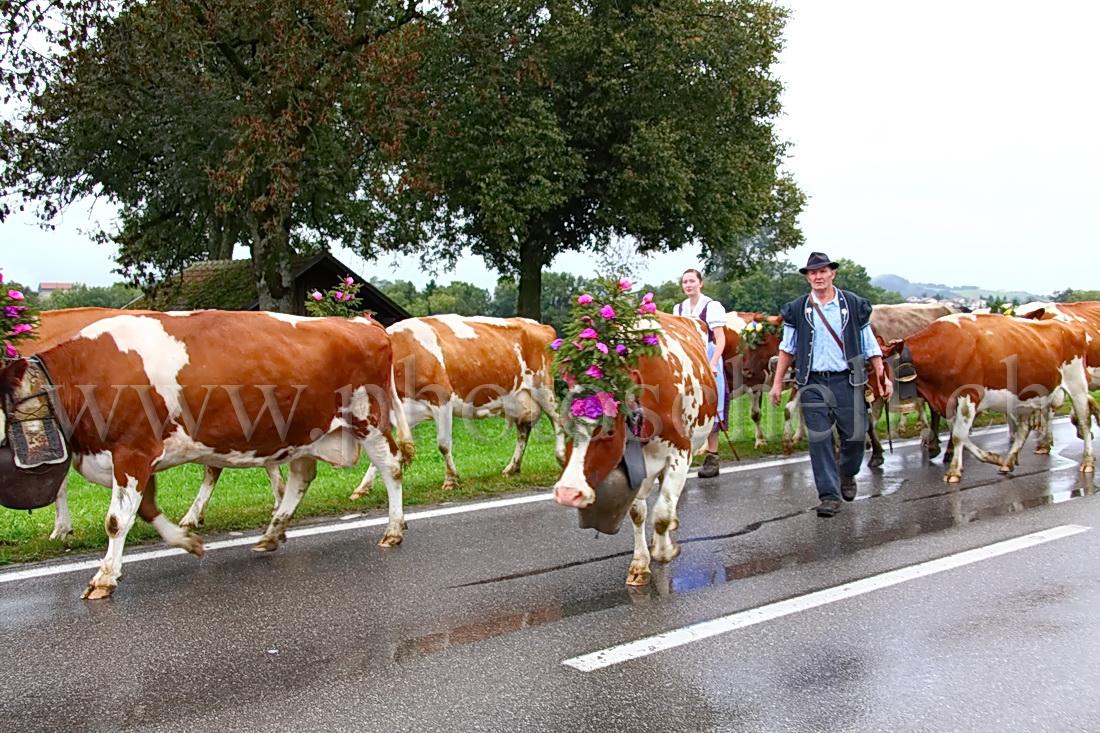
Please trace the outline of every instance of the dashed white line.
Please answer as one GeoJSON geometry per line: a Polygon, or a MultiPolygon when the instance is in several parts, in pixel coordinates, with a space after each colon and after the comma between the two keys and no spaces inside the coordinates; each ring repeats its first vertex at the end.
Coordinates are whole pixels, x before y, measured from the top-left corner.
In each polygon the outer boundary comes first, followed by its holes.
{"type": "Polygon", "coordinates": [[[842,585],[681,628],[565,660],[561,663],[584,672],[589,672],[643,657],[718,635],[909,581],[1088,531],[1089,527],[1078,525],[1064,525],[895,570],[842,585]]]}

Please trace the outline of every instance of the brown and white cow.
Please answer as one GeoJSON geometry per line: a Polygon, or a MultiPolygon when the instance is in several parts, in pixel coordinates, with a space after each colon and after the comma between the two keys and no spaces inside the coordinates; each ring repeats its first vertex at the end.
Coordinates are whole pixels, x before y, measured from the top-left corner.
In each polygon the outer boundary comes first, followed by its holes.
{"type": "Polygon", "coordinates": [[[917,390],[932,408],[952,421],[953,457],[943,480],[954,483],[961,479],[963,446],[980,460],[999,465],[1002,472],[1012,471],[1029,430],[1014,429],[1013,439],[1006,457],[980,449],[970,440],[970,431],[977,414],[990,408],[1005,413],[1012,424],[1031,425],[1043,409],[1061,403],[1068,393],[1077,423],[1078,435],[1084,440],[1084,454],[1079,470],[1092,473],[1094,465],[1086,370],[1086,330],[1078,324],[1059,321],[1032,321],[999,315],[957,314],[944,317],[907,339],[891,344],[888,352],[901,351],[902,359],[915,367],[917,390]]]}
{"type": "MultiPolygon", "coordinates": [[[[904,339],[924,329],[938,319],[958,312],[956,308],[941,304],[903,303],[899,304],[876,304],[873,308],[870,321],[872,331],[882,347],[891,342],[904,339]]],[[[935,457],[941,450],[938,431],[940,416],[933,411],[930,421],[926,415],[924,401],[918,397],[908,400],[904,399],[896,387],[892,400],[899,410],[914,409],[918,416],[918,423],[921,428],[921,445],[928,449],[929,458],[935,457]]],[[[876,432],[872,430],[868,433],[871,445],[871,454],[868,460],[869,466],[880,466],[884,463],[883,448],[876,432]]],[[[871,401],[871,426],[877,425],[887,401],[879,397],[871,401]]]]}
{"type": "MultiPolygon", "coordinates": [[[[367,319],[305,318],[272,313],[203,311],[183,314],[121,315],[99,320],[82,329],[78,335],[38,354],[56,385],[55,397],[67,422],[68,441],[76,469],[88,480],[113,489],[105,524],[109,540],[106,556],[83,597],[93,599],[110,596],[120,577],[124,542],[136,514],[152,524],[167,543],[201,556],[204,550],[201,539],[162,516],[155,502],[155,472],[188,462],[224,467],[291,465],[284,496],[256,550],[273,550],[316,471],[318,459],[339,466],[355,465],[362,449],[379,468],[389,493],[389,522],[381,544],[397,545],[403,537],[401,466],[413,450],[407,426],[400,420],[397,442],[391,434],[392,356],[389,337],[381,326],[367,319]]],[[[21,358],[0,370],[0,392],[18,399],[27,396],[23,378],[29,363],[21,358]]]]}
{"type": "MultiPolygon", "coordinates": [[[[34,340],[24,341],[21,345],[21,353],[25,356],[30,356],[49,349],[75,336],[85,327],[104,318],[120,315],[148,315],[158,313],[157,311],[119,309],[95,307],[74,308],[42,311],[38,316],[39,321],[34,340]]],[[[204,466],[203,478],[197,497],[180,523],[181,528],[194,528],[202,524],[204,509],[223,469],[219,466],[204,466]]],[[[72,523],[67,500],[67,480],[60,487],[54,502],[55,520],[50,539],[58,539],[72,533],[72,523]]],[[[278,507],[285,485],[278,465],[266,466],[274,497],[274,505],[278,507]]]]}
{"type": "MultiPolygon", "coordinates": [[[[544,412],[550,419],[555,434],[557,455],[563,460],[564,441],[561,434],[551,371],[552,356],[546,347],[556,338],[554,328],[525,318],[466,317],[452,314],[405,319],[388,327],[394,350],[395,385],[411,427],[431,419],[436,423],[437,444],[445,463],[444,490],[454,489],[459,479],[452,453],[453,417],[472,419],[502,417],[517,428],[517,442],[512,459],[502,472],[507,476],[519,472],[530,432],[544,412]]],[[[373,465],[350,498],[358,498],[371,492],[375,473],[373,465]]]]}
{"type": "MultiPolygon", "coordinates": [[[[770,389],[774,376],[776,358],[778,355],[782,331],[780,327],[778,334],[768,333],[756,348],[743,350],[743,357],[741,370],[743,382],[752,390],[753,397],[751,417],[756,427],[757,436],[755,446],[759,448],[767,445],[761,425],[761,401],[764,394],[770,389]]],[[[784,407],[783,420],[782,445],[785,453],[791,453],[796,443],[803,438],[804,426],[799,411],[798,389],[793,379],[785,379],[784,384],[788,392],[788,398],[784,407]]],[[[777,328],[782,326],[783,321],[781,316],[760,316],[756,320],[777,328]]]]}
{"type": "MultiPolygon", "coordinates": [[[[642,358],[633,374],[634,382],[642,387],[640,403],[645,415],[645,428],[642,434],[645,476],[629,510],[634,527],[634,552],[626,583],[635,587],[650,582],[650,560],[668,562],[679,554],[680,549],[669,533],[677,526],[676,509],[693,456],[704,447],[718,409],[716,387],[706,354],[706,337],[703,324],[699,320],[658,313],[655,321],[643,323],[659,327],[661,356],[642,358]],[[654,508],[652,549],[646,542],[647,497],[659,479],[660,493],[654,508]]],[[[555,499],[562,505],[582,509],[593,504],[601,487],[619,467],[625,453],[628,430],[623,417],[619,414],[612,430],[569,436],[573,441],[562,475],[553,488],[555,499]]]]}

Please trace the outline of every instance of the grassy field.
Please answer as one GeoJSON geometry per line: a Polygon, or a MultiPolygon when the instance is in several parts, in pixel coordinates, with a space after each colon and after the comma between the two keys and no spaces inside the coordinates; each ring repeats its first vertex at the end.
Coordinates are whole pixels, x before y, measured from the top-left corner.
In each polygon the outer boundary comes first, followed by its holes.
{"type": "MultiPolygon", "coordinates": [[[[500,472],[511,458],[516,434],[500,419],[476,421],[455,420],[454,454],[461,480],[459,488],[445,493],[439,489],[444,477],[443,461],[435,443],[434,422],[416,427],[417,459],[406,473],[403,486],[405,506],[473,499],[549,487],[561,472],[553,455],[553,435],[546,417],[532,433],[519,476],[501,477],[500,472]]],[[[103,522],[109,500],[109,490],[86,481],[73,471],[69,480],[69,501],[74,533],[65,539],[49,540],[54,518],[53,506],[29,512],[0,509],[0,565],[44,559],[105,548],[107,540],[103,522]]],[[[209,535],[231,531],[255,531],[265,528],[271,514],[272,498],[266,473],[261,469],[225,470],[213,493],[200,534],[209,535]]],[[[296,521],[312,517],[339,516],[354,512],[385,512],[386,494],[380,480],[369,497],[354,501],[348,498],[366,472],[365,460],[357,468],[337,470],[321,462],[315,479],[295,514],[296,521]]],[[[750,418],[748,399],[743,397],[731,405],[730,434],[741,460],[780,453],[781,413],[765,405],[763,425],[769,445],[761,450],[754,447],[755,431],[750,418]]],[[[157,503],[166,516],[178,522],[190,506],[202,478],[202,467],[187,464],[162,472],[157,477],[157,503]]],[[[138,519],[127,537],[128,546],[160,542],[155,529],[138,519]]],[[[914,414],[898,431],[897,415],[891,417],[895,437],[916,435],[914,414]]],[[[723,461],[734,458],[725,437],[720,442],[723,461]]],[[[978,426],[998,421],[998,415],[979,416],[978,426]]]]}

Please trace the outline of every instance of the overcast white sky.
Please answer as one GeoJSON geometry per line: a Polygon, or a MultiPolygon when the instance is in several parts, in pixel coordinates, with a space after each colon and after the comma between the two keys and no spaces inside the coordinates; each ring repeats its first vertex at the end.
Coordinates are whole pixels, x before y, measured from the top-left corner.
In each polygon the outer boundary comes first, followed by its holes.
{"type": "MultiPolygon", "coordinates": [[[[871,0],[786,0],[792,12],[778,74],[786,86],[781,133],[794,144],[788,166],[810,199],[801,220],[807,244],[788,254],[800,266],[812,250],[855,260],[873,275],[895,273],[914,281],[1048,293],[1065,288],[1100,289],[1100,279],[1090,261],[1100,245],[1100,100],[1096,94],[1100,49],[1093,36],[1100,25],[1100,4],[1078,0],[1051,0],[1041,6],[1016,1],[930,0],[915,6],[871,0]]],[[[40,282],[82,282],[96,286],[116,281],[108,249],[90,243],[77,232],[89,224],[87,209],[69,211],[54,232],[40,232],[29,217],[16,217],[1,226],[0,263],[5,278],[36,286],[40,282]]],[[[335,254],[363,275],[425,282],[426,276],[415,257],[368,263],[341,250],[335,254]]],[[[695,251],[655,257],[643,279],[657,282],[675,278],[686,268],[697,266],[695,251]]],[[[472,256],[451,273],[438,273],[437,283],[464,280],[491,289],[497,276],[472,256]]],[[[555,261],[552,270],[591,273],[593,262],[573,254],[555,261]]],[[[110,216],[111,208],[100,204],[91,216],[110,216]]]]}

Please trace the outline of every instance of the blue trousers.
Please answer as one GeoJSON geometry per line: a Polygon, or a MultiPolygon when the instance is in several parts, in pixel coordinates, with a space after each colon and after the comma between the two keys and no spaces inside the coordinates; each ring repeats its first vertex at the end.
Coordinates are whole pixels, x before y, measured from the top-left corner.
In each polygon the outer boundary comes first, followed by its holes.
{"type": "Polygon", "coordinates": [[[801,408],[808,436],[811,464],[819,499],[840,499],[840,474],[855,476],[860,470],[864,453],[864,443],[868,422],[868,415],[863,386],[852,386],[849,381],[850,372],[811,372],[807,385],[800,390],[801,408]],[[839,465],[834,455],[833,426],[840,437],[840,454],[839,465]]]}

